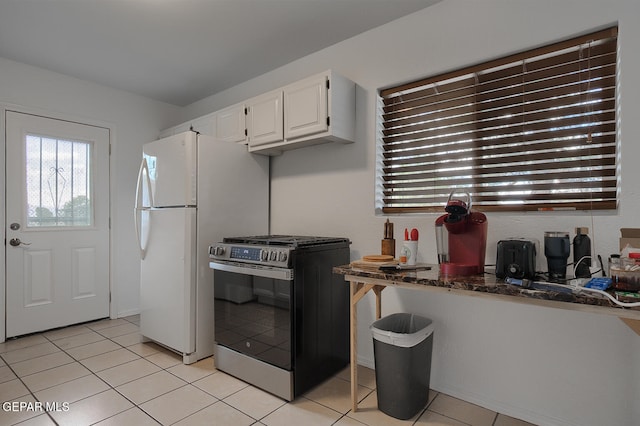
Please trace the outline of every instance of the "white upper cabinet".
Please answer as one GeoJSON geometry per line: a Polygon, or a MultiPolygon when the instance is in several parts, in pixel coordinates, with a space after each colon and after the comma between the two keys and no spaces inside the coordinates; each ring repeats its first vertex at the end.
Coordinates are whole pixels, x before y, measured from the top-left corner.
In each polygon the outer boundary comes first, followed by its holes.
{"type": "Polygon", "coordinates": [[[214,136],[214,114],[208,114],[208,115],[198,118],[192,121],[188,129],[184,130],[192,130],[201,134],[209,136],[214,136]]]}
{"type": "Polygon", "coordinates": [[[190,130],[191,124],[191,122],[186,122],[188,123],[184,123],[162,130],[159,135],[157,139],[162,139],[171,136],[190,130]]]}
{"type": "MultiPolygon", "coordinates": [[[[248,119],[249,136],[248,143],[250,152],[269,155],[277,155],[287,150],[328,142],[350,143],[355,141],[355,120],[356,116],[355,83],[331,71],[327,71],[286,86],[269,94],[274,99],[277,93],[282,94],[281,102],[283,114],[280,122],[280,109],[276,109],[273,105],[269,108],[263,108],[265,113],[264,122],[274,126],[281,124],[283,131],[281,135],[274,131],[271,138],[255,137],[248,119]]],[[[260,103],[266,102],[268,98],[257,97],[260,103]]],[[[249,117],[253,113],[249,107],[249,117]]]]}
{"type": "Polygon", "coordinates": [[[251,152],[251,148],[276,142],[282,142],[284,138],[283,123],[283,94],[282,90],[276,90],[251,99],[247,103],[247,125],[249,146],[251,152]]]}
{"type": "Polygon", "coordinates": [[[284,135],[285,139],[292,139],[326,131],[328,130],[328,107],[327,102],[328,90],[327,88],[328,76],[324,75],[315,76],[284,87],[284,135]]]}
{"type": "Polygon", "coordinates": [[[327,142],[350,143],[355,142],[356,116],[356,86],[354,82],[329,70],[296,82],[224,109],[165,130],[161,134],[161,138],[192,129],[200,133],[212,136],[219,141],[248,144],[248,150],[256,154],[277,155],[284,151],[327,142]]]}
{"type": "Polygon", "coordinates": [[[247,143],[246,119],[245,110],[245,104],[241,103],[224,109],[215,113],[214,125],[215,129],[215,138],[219,141],[228,142],[247,143]]]}
{"type": "Polygon", "coordinates": [[[214,135],[214,114],[208,114],[208,115],[200,117],[190,121],[169,128],[162,131],[159,136],[160,139],[181,133],[191,130],[205,135],[212,136],[214,135]]]}
{"type": "Polygon", "coordinates": [[[170,127],[172,128],[168,128],[161,131],[158,137],[158,139],[162,139],[176,134],[176,127],[170,127]]]}

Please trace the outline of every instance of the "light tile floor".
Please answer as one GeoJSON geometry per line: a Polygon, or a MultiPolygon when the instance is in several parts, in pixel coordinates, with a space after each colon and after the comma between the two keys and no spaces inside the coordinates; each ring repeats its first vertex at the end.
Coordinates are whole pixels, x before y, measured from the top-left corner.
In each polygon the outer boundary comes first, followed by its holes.
{"type": "Polygon", "coordinates": [[[188,366],[181,364],[181,357],[153,343],[143,343],[139,331],[139,316],[113,320],[104,320],[50,331],[10,340],[0,344],[0,425],[7,425],[132,425],[292,425],[385,425],[483,425],[508,426],[529,424],[440,393],[430,391],[428,406],[409,421],[400,421],[377,410],[374,370],[359,367],[359,409],[355,413],[350,410],[349,369],[345,370],[294,401],[289,403],[215,369],[211,357],[188,366]],[[48,410],[38,404],[49,404],[48,410]]]}

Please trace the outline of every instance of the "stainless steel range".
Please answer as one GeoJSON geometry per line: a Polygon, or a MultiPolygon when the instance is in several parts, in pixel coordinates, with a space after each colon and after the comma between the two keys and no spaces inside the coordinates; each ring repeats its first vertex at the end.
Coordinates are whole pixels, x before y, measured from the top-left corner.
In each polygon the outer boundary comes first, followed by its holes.
{"type": "Polygon", "coordinates": [[[289,401],[343,369],[349,361],[349,286],[344,284],[342,278],[332,273],[333,266],[348,264],[350,260],[349,248],[350,242],[347,238],[273,235],[228,238],[209,248],[210,266],[214,271],[215,317],[215,336],[214,361],[217,368],[289,401]]]}

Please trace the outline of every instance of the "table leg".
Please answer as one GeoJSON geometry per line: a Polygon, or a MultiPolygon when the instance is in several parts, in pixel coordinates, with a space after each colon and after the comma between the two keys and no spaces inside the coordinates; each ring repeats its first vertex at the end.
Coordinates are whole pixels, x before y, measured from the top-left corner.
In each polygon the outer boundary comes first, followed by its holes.
{"type": "Polygon", "coordinates": [[[377,286],[373,288],[376,298],[376,319],[381,319],[381,293],[384,288],[385,287],[377,286]]]}
{"type": "Polygon", "coordinates": [[[352,408],[353,412],[356,412],[358,407],[357,394],[358,385],[357,364],[357,301],[354,296],[358,290],[358,284],[355,282],[350,282],[350,359],[350,374],[351,390],[352,408]]]}

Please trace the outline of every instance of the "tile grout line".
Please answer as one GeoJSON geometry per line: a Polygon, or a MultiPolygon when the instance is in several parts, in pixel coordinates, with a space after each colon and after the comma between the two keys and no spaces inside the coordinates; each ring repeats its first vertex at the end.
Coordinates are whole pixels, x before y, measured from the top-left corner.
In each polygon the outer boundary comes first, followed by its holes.
{"type": "MultiPolygon", "coordinates": [[[[71,354],[67,352],[67,349],[73,349],[77,347],[65,349],[61,347],[53,340],[43,334],[43,337],[55,346],[61,351],[88,370],[90,374],[81,377],[86,377],[92,375],[105,384],[108,388],[107,390],[91,395],[86,396],[74,402],[75,403],[82,401],[94,396],[99,395],[108,391],[111,390],[115,391],[118,395],[120,395],[134,406],[139,408],[137,404],[119,392],[112,385],[102,378],[95,372],[86,367],[81,361],[71,354]]],[[[110,338],[105,336],[97,331],[85,325],[87,329],[98,334],[106,340],[108,340],[124,349],[126,349],[130,352],[138,356],[139,355],[120,344],[114,341],[110,338]]],[[[69,381],[63,382],[42,390],[50,389],[52,387],[71,382],[71,381],[78,379],[77,378],[69,381]]],[[[127,409],[117,413],[104,419],[98,421],[102,421],[126,411],[131,408],[127,409]]],[[[113,352],[120,349],[114,349],[113,351],[109,351],[99,354],[94,356],[99,356],[105,353],[113,352]]],[[[57,426],[58,423],[49,414],[49,416],[54,422],[57,426]]],[[[76,347],[86,346],[95,342],[84,344],[76,347]]],[[[145,412],[145,414],[149,415],[153,420],[158,421],[149,414],[145,412]]],[[[105,327],[104,329],[113,328],[111,327],[105,327]]],[[[31,393],[31,389],[27,388],[31,393]]],[[[37,399],[35,395],[32,396],[37,399]]],[[[97,320],[99,321],[105,321],[104,320],[97,320]]],[[[73,337],[72,335],[67,337],[73,337]]],[[[60,338],[55,340],[61,340],[60,338]]],[[[121,364],[118,365],[127,364],[125,363],[121,364]]],[[[114,325],[114,327],[118,325],[114,325]]],[[[141,409],[143,412],[145,411],[141,409]]]]}
{"type": "MultiPolygon", "coordinates": [[[[215,399],[214,402],[174,422],[176,423],[196,414],[217,403],[222,403],[231,408],[247,416],[252,419],[255,423],[260,421],[260,419],[256,419],[252,416],[229,404],[222,399],[215,396],[193,384],[193,382],[186,382],[185,385],[157,396],[148,401],[145,401],[145,403],[179,389],[188,385],[194,386],[195,388],[200,390],[215,399]]],[[[184,380],[183,378],[175,374],[168,369],[176,366],[174,365],[167,367],[162,367],[154,363],[156,365],[169,374],[179,379],[184,380]]],[[[146,412],[143,408],[136,404],[137,407],[148,415],[156,421],[160,423],[160,421],[152,416],[151,414],[146,412]]],[[[239,392],[245,388],[242,388],[224,397],[227,398],[239,392]]],[[[197,380],[200,380],[210,376],[216,372],[210,374],[197,380]]],[[[262,417],[263,418],[272,413],[268,413],[268,414],[262,417]]],[[[154,361],[148,361],[152,363],[154,361]]]]}
{"type": "MultiPolygon", "coordinates": [[[[114,414],[104,419],[99,420],[98,422],[102,421],[120,414],[123,412],[135,407],[142,411],[152,419],[157,422],[161,424],[161,422],[146,411],[133,401],[132,401],[120,392],[114,387],[103,379],[93,371],[88,369],[82,362],[71,354],[67,352],[67,350],[61,347],[53,340],[47,336],[42,332],[34,333],[34,335],[40,334],[45,340],[53,345],[62,352],[68,356],[74,361],[71,362],[76,362],[81,365],[91,373],[81,377],[86,377],[92,375],[105,384],[108,388],[107,390],[97,393],[93,395],[86,396],[74,402],[75,403],[106,392],[112,390],[129,402],[134,406],[120,412],[114,414]]],[[[0,353],[0,357],[7,366],[16,377],[23,385],[27,389],[29,393],[34,399],[36,401],[42,402],[35,394],[35,393],[23,380],[11,366],[0,353]]],[[[96,330],[92,329],[86,325],[85,326],[87,329],[98,334],[106,340],[108,340],[114,343],[124,349],[126,349],[130,352],[138,356],[142,359],[146,359],[138,354],[137,354],[123,345],[100,333],[96,330]]],[[[68,383],[78,378],[69,380],[44,389],[39,390],[38,392],[63,384],[68,383]]],[[[52,421],[56,426],[58,423],[52,416],[49,412],[44,412],[52,421]]],[[[170,374],[172,373],[161,367],[156,364],[152,363],[161,369],[161,371],[166,371],[170,374]]],[[[31,346],[35,346],[36,344],[32,345],[24,347],[16,350],[24,349],[31,346]]],[[[125,319],[129,324],[139,325],[129,321],[125,319]]],[[[73,337],[84,333],[80,333],[72,336],[66,336],[69,337],[73,337]]],[[[57,367],[53,367],[48,369],[43,370],[41,371],[46,371],[57,367]]],[[[77,347],[85,346],[92,343],[88,343],[85,345],[81,345],[77,347]]],[[[191,383],[186,382],[184,386],[180,386],[183,387],[191,383]]],[[[155,372],[150,374],[142,377],[147,377],[155,372]]],[[[105,327],[104,329],[113,328],[111,327],[105,327]]],[[[122,383],[124,384],[129,383],[133,381],[122,383]]],[[[113,352],[114,351],[109,351],[105,353],[113,352]]],[[[119,364],[120,365],[127,364],[125,363],[119,364]]],[[[97,321],[104,321],[104,319],[100,319],[102,320],[97,321]]],[[[72,363],[62,364],[67,365],[72,363]]],[[[84,323],[89,325],[90,323],[84,323]]],[[[67,349],[73,349],[72,347],[67,349]]],[[[99,354],[95,356],[103,355],[99,354]]],[[[178,377],[175,374],[174,377],[178,377]]],[[[34,357],[34,359],[39,357],[34,357]]],[[[32,417],[37,417],[36,415],[32,417]]],[[[64,327],[60,328],[63,329],[64,327]]],[[[116,337],[118,336],[113,336],[116,337]]],[[[56,339],[59,340],[61,339],[56,339]]],[[[96,342],[91,342],[94,343],[96,342]]],[[[115,349],[118,350],[120,349],[115,349]]],[[[150,362],[152,361],[147,361],[150,362]]],[[[36,374],[38,373],[33,373],[36,374]]]]}
{"type": "MultiPolygon", "coordinates": [[[[449,413],[445,414],[440,412],[435,411],[431,411],[434,413],[447,418],[448,419],[454,420],[456,422],[469,426],[473,426],[473,425],[466,422],[450,416],[449,413]]],[[[443,395],[447,395],[440,392],[438,392],[436,396],[427,406],[421,416],[427,411],[428,411],[430,406],[431,406],[438,396],[443,395]]],[[[499,413],[495,412],[494,411],[495,416],[493,421],[492,422],[492,426],[493,426],[499,413]]]]}
{"type": "MultiPolygon", "coordinates": [[[[140,359],[144,359],[158,367],[163,371],[185,382],[184,384],[175,389],[173,389],[155,397],[141,404],[138,404],[131,400],[123,394],[115,387],[112,386],[98,376],[104,383],[128,401],[132,403],[134,407],[138,409],[160,424],[162,424],[159,419],[155,418],[152,414],[148,412],[141,407],[142,404],[149,402],[176,390],[186,387],[190,385],[204,392],[214,398],[214,402],[193,413],[191,413],[183,418],[179,419],[174,423],[184,420],[192,415],[209,407],[214,404],[223,401],[201,389],[170,371],[167,369],[174,367],[175,365],[168,367],[163,367],[146,359],[146,357],[136,353],[119,343],[115,341],[110,337],[107,337],[101,334],[105,338],[117,344],[123,348],[140,357],[140,359]]],[[[155,372],[121,384],[121,386],[154,374],[159,372],[155,372]]],[[[101,420],[102,421],[120,414],[121,412],[101,420]]],[[[139,325],[125,319],[126,321],[139,327],[139,325]]],[[[110,326],[104,329],[112,328],[110,326]]],[[[120,336],[112,336],[116,338],[120,336]]],[[[124,365],[125,363],[118,365],[124,365]]],[[[250,415],[249,417],[253,419],[250,415]]]]}
{"type": "MultiPolygon", "coordinates": [[[[0,356],[5,364],[28,391],[35,401],[42,402],[37,398],[35,394],[16,372],[0,353],[0,356]]],[[[59,425],[53,418],[48,411],[45,411],[45,414],[53,421],[55,425],[59,425]]],[[[34,418],[39,416],[34,416],[27,419],[21,420],[18,424],[24,421],[34,418]]],[[[26,396],[24,395],[18,398],[26,396]]]]}
{"type": "MultiPolygon", "coordinates": [[[[73,355],[69,354],[65,349],[63,349],[56,345],[59,349],[65,353],[88,370],[92,372],[90,373],[106,385],[108,389],[104,391],[96,393],[97,394],[87,396],[74,402],[78,402],[111,390],[121,396],[133,405],[133,407],[128,408],[103,419],[100,419],[97,423],[101,422],[108,419],[116,416],[132,408],[137,408],[159,424],[163,424],[159,420],[154,417],[149,413],[143,409],[137,404],[126,396],[120,392],[113,386],[97,374],[82,364],[80,360],[76,359],[73,355]]],[[[124,349],[126,349],[130,352],[138,356],[142,359],[145,359],[143,357],[117,342],[112,340],[112,339],[101,334],[97,330],[90,329],[90,330],[99,334],[106,340],[108,340],[124,349]]],[[[128,382],[122,383],[121,385],[129,383],[135,380],[135,379],[128,382]]],[[[116,349],[113,351],[108,351],[104,353],[109,353],[120,349],[116,349]]],[[[150,376],[149,375],[156,373],[152,373],[145,376],[139,378],[150,376]]],[[[129,362],[118,364],[119,365],[123,365],[129,362]]],[[[110,327],[105,327],[105,329],[112,328],[110,327]]],[[[53,418],[55,424],[58,425],[53,418]]],[[[44,337],[49,340],[45,335],[44,337]]],[[[55,344],[52,340],[51,343],[55,344]]],[[[85,344],[80,346],[86,346],[85,344]]],[[[95,356],[103,355],[99,354],[95,356]]],[[[91,344],[90,342],[86,345],[91,344]]]]}
{"type": "MultiPolygon", "coordinates": [[[[430,387],[429,390],[427,394],[427,403],[426,405],[417,418],[413,425],[417,424],[417,423],[422,416],[424,416],[427,411],[429,411],[429,407],[433,404],[440,394],[440,392],[434,391],[435,395],[433,399],[429,402],[429,392],[432,392],[431,391],[430,387]]],[[[452,420],[459,421],[455,419],[454,419],[452,420]]],[[[446,418],[451,418],[449,417],[448,417],[446,418]]]]}
{"type": "MultiPolygon", "coordinates": [[[[43,336],[48,340],[76,362],[78,363],[91,372],[91,374],[106,385],[108,389],[98,393],[91,395],[86,396],[74,402],[75,403],[79,402],[103,393],[107,392],[111,390],[115,391],[118,395],[120,395],[128,401],[135,407],[137,407],[137,405],[119,392],[103,379],[99,376],[94,371],[90,370],[79,360],[69,353],[64,349],[55,344],[55,342],[51,340],[46,336],[43,336]]],[[[104,419],[99,420],[97,423],[119,414],[131,408],[127,409],[117,413],[104,419]]],[[[117,344],[117,342],[114,342],[112,340],[107,338],[99,333],[106,340],[112,341],[112,342],[117,344]]],[[[58,425],[57,420],[53,419],[51,415],[48,416],[53,420],[56,425],[58,425]]],[[[93,332],[97,332],[88,327],[87,328],[93,332]]],[[[114,351],[108,351],[107,354],[114,351]]],[[[69,383],[69,381],[63,383],[69,383]]],[[[157,419],[151,417],[155,420],[157,419]]],[[[92,344],[88,343],[87,345],[92,344]]],[[[80,347],[85,345],[81,345],[80,347]]],[[[73,379],[72,381],[77,379],[73,379]]],[[[95,343],[97,342],[92,342],[95,343]]],[[[69,348],[72,349],[74,348],[69,348]]],[[[118,350],[120,349],[115,349],[118,350]]],[[[101,355],[103,354],[98,354],[101,355]]],[[[85,377],[87,376],[82,376],[85,377]]]]}
{"type": "MultiPolygon", "coordinates": [[[[180,422],[205,410],[221,401],[225,406],[245,415],[256,424],[260,422],[277,411],[288,404],[287,401],[257,419],[253,416],[234,406],[225,400],[247,388],[239,389],[226,396],[222,399],[201,388],[193,383],[221,372],[215,370],[204,376],[193,379],[190,378],[186,379],[178,375],[179,372],[170,371],[170,369],[182,364],[180,363],[169,365],[165,363],[166,367],[147,359],[157,353],[164,353],[160,351],[152,352],[145,356],[146,350],[139,354],[130,348],[140,343],[149,343],[147,342],[138,342],[127,346],[115,340],[113,340],[136,332],[109,337],[102,333],[110,334],[105,330],[130,324],[137,326],[139,335],[139,323],[134,322],[126,318],[122,318],[123,322],[94,330],[90,326],[94,322],[89,322],[82,324],[88,331],[96,334],[102,338],[96,342],[91,342],[71,348],[62,348],[56,341],[70,337],[79,336],[86,333],[80,332],[71,336],[59,337],[54,340],[55,335],[51,337],[43,335],[46,332],[33,333],[33,335],[42,335],[43,339],[20,348],[0,353],[0,357],[12,373],[29,392],[25,395],[30,395],[37,401],[41,401],[36,396],[34,391],[24,382],[23,377],[27,377],[33,374],[41,373],[40,371],[22,376],[18,375],[16,371],[6,360],[6,354],[15,350],[23,350],[41,344],[49,343],[72,360],[58,366],[48,368],[42,371],[46,371],[74,363],[76,363],[86,369],[89,373],[80,377],[58,383],[55,386],[61,385],[85,377],[94,376],[108,388],[104,390],[88,396],[84,396],[75,402],[86,400],[86,399],[112,390],[130,404],[131,406],[117,413],[112,414],[103,419],[97,420],[98,423],[112,418],[134,408],[135,408],[154,421],[162,424],[159,420],[150,413],[143,409],[141,405],[152,401],[176,390],[185,388],[189,385],[194,388],[199,390],[213,398],[213,402],[175,421],[180,422]],[[130,353],[138,357],[134,360],[117,364],[108,368],[114,368],[143,359],[159,369],[155,371],[117,385],[122,386],[136,381],[160,372],[165,372],[185,383],[174,389],[165,392],[139,404],[136,403],[122,393],[112,385],[102,378],[95,372],[84,365],[81,361],[98,356],[121,350],[119,349],[125,349],[130,353]],[[96,343],[104,340],[114,344],[118,348],[105,352],[96,354],[81,360],[67,351],[96,343]]],[[[415,420],[412,424],[416,425],[420,418],[424,416],[428,412],[432,412],[449,419],[454,420],[463,424],[469,424],[451,416],[453,413],[448,412],[444,414],[430,410],[436,400],[441,395],[446,395],[435,391],[430,390],[430,392],[435,392],[435,396],[426,405],[420,412],[415,420]]],[[[308,398],[303,394],[300,398],[304,398],[334,412],[339,415],[338,419],[331,423],[334,425],[346,417],[359,423],[363,423],[359,420],[349,416],[350,409],[345,414],[321,402],[308,398]]],[[[358,385],[364,387],[367,391],[365,395],[359,400],[360,402],[367,398],[375,392],[375,388],[372,389],[363,385],[358,385]]],[[[493,412],[493,417],[490,425],[495,426],[501,415],[499,412],[493,412]]],[[[27,361],[57,353],[53,352],[50,354],[45,354],[17,362],[27,361]]],[[[51,413],[44,411],[54,424],[58,425],[58,422],[52,417],[51,413]]],[[[343,381],[350,382],[347,379],[336,375],[335,378],[343,381]]],[[[41,413],[28,419],[21,420],[21,422],[41,416],[41,413]]],[[[130,339],[119,339],[125,343],[134,340],[130,339]]],[[[54,386],[52,386],[36,391],[39,392],[49,389],[54,386]]],[[[95,321],[97,323],[101,321],[109,321],[109,318],[95,321]]],[[[184,377],[190,377],[189,373],[184,377]]]]}

